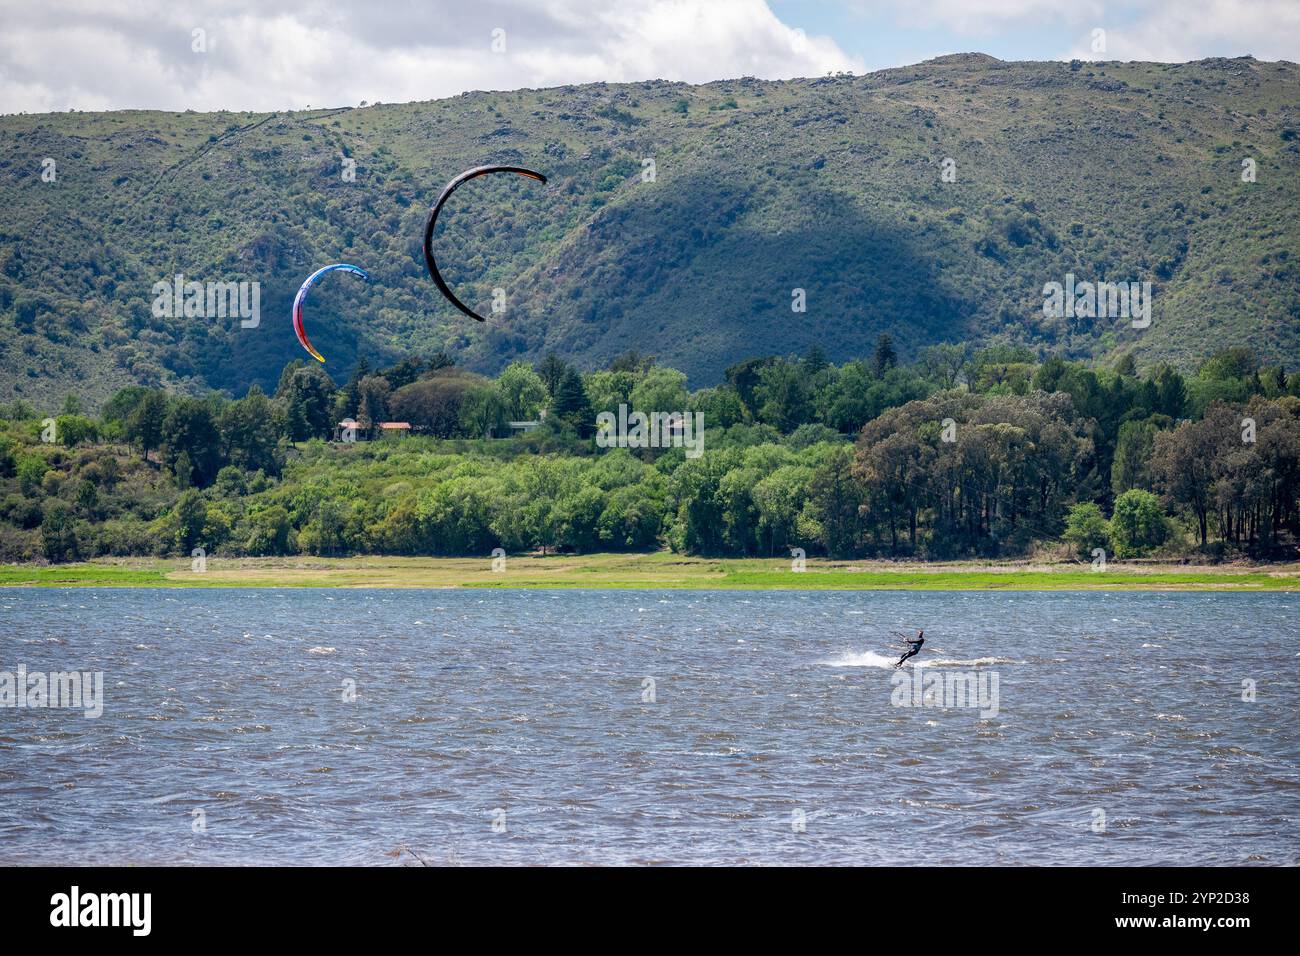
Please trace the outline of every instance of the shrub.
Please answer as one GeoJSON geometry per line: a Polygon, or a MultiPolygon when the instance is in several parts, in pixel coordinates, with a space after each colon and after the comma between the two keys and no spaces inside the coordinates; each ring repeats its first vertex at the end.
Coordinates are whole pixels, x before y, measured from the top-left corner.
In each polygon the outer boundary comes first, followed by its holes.
{"type": "Polygon", "coordinates": [[[1094,502],[1081,502],[1071,507],[1066,520],[1066,527],[1062,536],[1065,541],[1072,545],[1078,556],[1085,559],[1090,558],[1094,549],[1106,546],[1109,542],[1110,528],[1099,507],[1094,502]]]}
{"type": "Polygon", "coordinates": [[[1168,535],[1167,522],[1156,495],[1142,489],[1131,489],[1116,499],[1111,525],[1111,540],[1116,556],[1122,558],[1142,556],[1165,542],[1168,535]]]}

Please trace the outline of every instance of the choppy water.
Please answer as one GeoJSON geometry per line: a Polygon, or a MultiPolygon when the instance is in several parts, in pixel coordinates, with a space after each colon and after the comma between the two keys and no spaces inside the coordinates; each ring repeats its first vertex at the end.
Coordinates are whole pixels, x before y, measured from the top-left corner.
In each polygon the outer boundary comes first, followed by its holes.
{"type": "Polygon", "coordinates": [[[103,670],[106,702],[99,720],[66,710],[0,708],[0,863],[416,863],[407,846],[429,863],[1295,864],[1300,860],[1299,599],[1297,595],[551,591],[123,590],[0,590],[0,670],[103,670]],[[998,675],[1000,712],[891,706],[892,629],[927,630],[922,672],[973,671],[998,675]],[[1246,679],[1258,682],[1255,702],[1241,700],[1246,679]],[[346,681],[356,681],[356,701],[344,700],[346,681]]]}

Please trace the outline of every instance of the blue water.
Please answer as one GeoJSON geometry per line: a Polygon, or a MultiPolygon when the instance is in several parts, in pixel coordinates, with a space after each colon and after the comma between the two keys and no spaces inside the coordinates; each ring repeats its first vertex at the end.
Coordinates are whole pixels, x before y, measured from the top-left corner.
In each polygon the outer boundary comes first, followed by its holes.
{"type": "Polygon", "coordinates": [[[105,704],[97,720],[68,709],[0,708],[0,862],[148,864],[745,863],[772,864],[1295,864],[1300,861],[1299,595],[910,592],[491,591],[34,589],[0,591],[0,671],[103,671],[105,704]],[[891,704],[895,630],[926,628],[921,673],[997,674],[999,694],[995,717],[969,707],[902,707],[891,704]],[[1255,681],[1256,700],[1242,701],[1243,680],[1255,681]]]}

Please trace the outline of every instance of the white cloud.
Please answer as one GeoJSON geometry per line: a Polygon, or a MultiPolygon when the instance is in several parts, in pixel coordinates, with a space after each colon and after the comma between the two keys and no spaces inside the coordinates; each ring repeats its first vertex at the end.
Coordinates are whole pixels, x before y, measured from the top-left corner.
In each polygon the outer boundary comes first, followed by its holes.
{"type": "Polygon", "coordinates": [[[1106,27],[1106,50],[1104,54],[1090,54],[1090,36],[1081,38],[1067,55],[1072,57],[1117,60],[1180,62],[1208,57],[1252,55],[1259,59],[1300,61],[1300,5],[1293,0],[1205,0],[1193,3],[1163,0],[1144,4],[1143,15],[1133,21],[1107,25],[1102,17],[1096,25],[1106,27]]]}
{"type": "Polygon", "coordinates": [[[0,40],[0,112],[125,108],[265,110],[354,104],[361,100],[397,102],[449,96],[470,89],[510,89],[586,82],[664,78],[698,82],[743,75],[782,78],[864,68],[827,37],[806,37],[781,22],[763,0],[476,0],[472,3],[419,0],[320,3],[309,0],[229,0],[223,3],[136,0],[109,14],[94,0],[55,0],[35,7],[10,8],[0,40]],[[205,30],[207,52],[192,51],[192,30],[205,30]],[[493,30],[504,30],[505,52],[492,52],[493,30]]]}
{"type": "Polygon", "coordinates": [[[1300,60],[1300,4],[1295,0],[926,0],[922,3],[899,4],[891,0],[847,0],[848,6],[862,16],[913,29],[938,30],[959,37],[1004,39],[1016,34],[1029,34],[1042,43],[1055,32],[1065,38],[1058,49],[1043,49],[1035,58],[1097,58],[1091,51],[1092,29],[1106,29],[1107,50],[1100,58],[1176,62],[1215,56],[1253,55],[1262,60],[1300,60]]]}
{"type": "Polygon", "coordinates": [[[1106,5],[1100,0],[925,0],[919,3],[899,4],[881,0],[857,0],[854,4],[860,11],[877,13],[892,12],[895,21],[905,26],[929,29],[942,28],[964,36],[989,36],[1004,31],[1008,26],[1045,23],[1059,23],[1076,24],[1096,20],[1106,5]]]}

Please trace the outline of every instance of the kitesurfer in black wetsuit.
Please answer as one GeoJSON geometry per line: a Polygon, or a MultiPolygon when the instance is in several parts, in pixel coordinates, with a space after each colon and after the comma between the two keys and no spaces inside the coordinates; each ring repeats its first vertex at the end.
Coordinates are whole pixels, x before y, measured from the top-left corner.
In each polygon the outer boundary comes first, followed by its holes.
{"type": "Polygon", "coordinates": [[[896,668],[901,667],[904,662],[909,658],[919,653],[924,642],[923,630],[918,632],[917,640],[906,639],[906,643],[910,645],[911,649],[901,657],[896,664],[896,668]]]}

